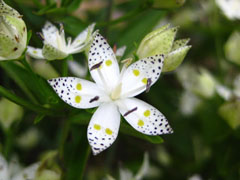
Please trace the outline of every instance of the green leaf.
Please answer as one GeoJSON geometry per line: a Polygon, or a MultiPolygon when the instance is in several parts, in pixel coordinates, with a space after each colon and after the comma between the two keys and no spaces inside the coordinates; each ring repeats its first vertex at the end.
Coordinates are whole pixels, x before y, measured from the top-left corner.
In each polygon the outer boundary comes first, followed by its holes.
{"type": "Polygon", "coordinates": [[[36,124],[40,122],[45,116],[44,114],[39,114],[39,116],[38,114],[34,120],[34,124],[36,124]]]}
{"type": "Polygon", "coordinates": [[[74,0],[68,5],[67,9],[69,13],[78,9],[82,0],[74,0]]]}
{"type": "Polygon", "coordinates": [[[29,44],[29,42],[32,36],[32,30],[29,30],[27,34],[27,44],[29,44]]]}
{"type": "Polygon", "coordinates": [[[66,16],[62,18],[61,21],[62,22],[64,23],[62,24],[66,24],[68,25],[64,27],[64,30],[68,33],[73,36],[77,36],[81,31],[82,33],[82,29],[83,31],[85,27],[86,29],[86,25],[79,19],[75,17],[71,16],[66,16]]]}
{"type": "Polygon", "coordinates": [[[56,107],[61,107],[63,104],[61,100],[60,99],[47,82],[47,81],[40,76],[36,75],[33,71],[27,70],[14,62],[1,62],[0,64],[1,66],[18,85],[23,89],[26,94],[31,94],[27,96],[29,96],[34,97],[30,100],[37,99],[40,104],[49,104],[56,107]]]}
{"type": "Polygon", "coordinates": [[[11,101],[15,102],[15,103],[24,107],[28,109],[38,113],[43,114],[54,116],[62,116],[63,113],[61,112],[57,112],[53,110],[48,109],[36,104],[30,103],[29,101],[25,101],[27,100],[21,98],[10,92],[6,89],[4,87],[0,86],[0,95],[10,100],[11,101]]]}
{"type": "Polygon", "coordinates": [[[45,13],[52,9],[55,9],[56,8],[56,4],[51,4],[47,6],[46,6],[38,11],[39,12],[35,12],[36,15],[42,15],[47,14],[45,13]]]}
{"type": "Polygon", "coordinates": [[[161,11],[152,11],[149,10],[145,12],[131,21],[126,29],[118,34],[119,35],[113,34],[113,39],[114,37],[116,38],[121,37],[120,39],[112,41],[114,42],[118,42],[119,47],[126,45],[127,47],[125,54],[126,55],[127,55],[134,50],[135,46],[134,47],[134,43],[140,43],[140,42],[146,34],[150,32],[153,28],[160,20],[164,15],[165,13],[161,11]],[[141,19],[141,21],[138,20],[141,19]]]}

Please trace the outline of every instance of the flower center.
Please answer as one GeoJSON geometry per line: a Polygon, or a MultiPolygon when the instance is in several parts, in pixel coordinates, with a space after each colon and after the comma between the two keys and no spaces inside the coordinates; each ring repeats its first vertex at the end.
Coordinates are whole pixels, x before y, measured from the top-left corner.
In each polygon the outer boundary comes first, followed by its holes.
{"type": "Polygon", "coordinates": [[[122,87],[122,83],[119,83],[116,87],[112,92],[110,96],[113,101],[119,99],[121,94],[122,87]]]}

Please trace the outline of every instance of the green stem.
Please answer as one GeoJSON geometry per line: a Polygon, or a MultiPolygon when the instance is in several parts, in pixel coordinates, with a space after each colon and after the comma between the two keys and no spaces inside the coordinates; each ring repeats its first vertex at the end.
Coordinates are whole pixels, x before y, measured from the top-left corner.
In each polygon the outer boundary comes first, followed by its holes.
{"type": "Polygon", "coordinates": [[[79,180],[82,179],[83,179],[84,172],[86,167],[87,161],[88,161],[91,150],[90,146],[88,144],[85,150],[82,155],[83,155],[83,157],[80,165],[79,172],[79,180]]]}
{"type": "Polygon", "coordinates": [[[21,79],[17,76],[16,77],[16,73],[10,69],[9,69],[7,64],[5,62],[1,62],[3,63],[0,63],[0,65],[6,72],[15,82],[23,91],[26,95],[32,102],[37,104],[38,103],[36,99],[31,92],[31,91],[28,90],[28,88],[26,88],[21,79]]]}
{"type": "Polygon", "coordinates": [[[4,146],[4,152],[3,152],[5,157],[9,158],[8,157],[12,146],[12,140],[14,135],[13,130],[12,128],[9,128],[7,129],[5,134],[6,138],[4,146]]]}
{"type": "Polygon", "coordinates": [[[15,103],[24,107],[35,112],[42,114],[44,114],[52,116],[60,116],[63,114],[60,112],[56,112],[50,109],[45,108],[39,105],[34,104],[27,101],[21,98],[10,92],[2,86],[0,84],[0,95],[10,100],[11,101],[15,102],[15,103]]]}
{"type": "Polygon", "coordinates": [[[88,143],[87,137],[87,130],[86,126],[79,126],[81,127],[72,126],[71,130],[72,134],[74,137],[74,143],[69,144],[69,147],[70,145],[72,149],[76,149],[78,150],[71,153],[67,152],[63,153],[66,157],[64,160],[67,168],[67,172],[65,177],[63,178],[66,179],[70,179],[79,180],[83,179],[84,174],[86,165],[90,154],[90,147],[88,143]]]}
{"type": "Polygon", "coordinates": [[[63,128],[61,134],[59,149],[59,153],[60,159],[62,159],[64,154],[64,146],[66,139],[67,139],[70,128],[71,122],[69,119],[64,119],[63,126],[63,128]]]}
{"type": "Polygon", "coordinates": [[[68,68],[67,59],[63,59],[65,60],[62,60],[62,75],[63,77],[67,77],[68,73],[68,68]]]}

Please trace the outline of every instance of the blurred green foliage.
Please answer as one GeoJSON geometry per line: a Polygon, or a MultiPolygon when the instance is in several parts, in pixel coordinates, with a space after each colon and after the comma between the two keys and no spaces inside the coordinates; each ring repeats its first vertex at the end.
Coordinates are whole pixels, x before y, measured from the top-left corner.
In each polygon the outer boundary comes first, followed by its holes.
{"type": "MultiPolygon", "coordinates": [[[[234,180],[240,178],[240,132],[239,97],[227,101],[215,92],[211,97],[198,97],[202,103],[189,115],[184,115],[179,104],[181,95],[185,91],[184,86],[176,77],[176,72],[163,73],[161,77],[148,94],[143,94],[139,97],[153,105],[165,115],[174,130],[174,134],[154,137],[146,136],[137,132],[123,120],[118,138],[110,148],[97,156],[92,156],[86,137],[88,123],[94,110],[85,111],[72,108],[61,101],[43,77],[35,73],[23,57],[18,63],[12,62],[0,62],[0,91],[1,95],[24,107],[24,114],[22,120],[12,124],[7,132],[1,124],[0,137],[0,150],[8,160],[13,154],[17,154],[22,164],[28,165],[39,160],[43,152],[59,149],[59,156],[53,160],[61,170],[63,175],[62,179],[103,179],[109,174],[114,177],[118,177],[120,166],[126,167],[136,174],[141,165],[144,152],[149,151],[150,168],[144,179],[187,179],[196,174],[203,179],[223,179],[234,180]],[[29,149],[21,148],[17,142],[17,136],[28,130],[31,127],[35,127],[42,134],[35,146],[29,149]]],[[[219,83],[232,87],[233,79],[239,74],[240,66],[224,54],[225,43],[233,32],[240,31],[240,25],[239,20],[231,21],[224,16],[213,0],[209,1],[202,0],[198,1],[190,0],[176,5],[174,0],[161,7],[161,1],[145,0],[62,0],[4,0],[22,14],[28,30],[33,32],[29,44],[35,47],[42,47],[42,43],[36,34],[42,27],[47,20],[56,24],[63,23],[66,34],[74,37],[90,24],[96,21],[96,27],[107,39],[111,46],[115,45],[120,47],[126,44],[127,48],[124,59],[135,53],[143,37],[154,29],[169,23],[179,27],[177,39],[189,37],[192,48],[184,61],[187,65],[192,65],[198,71],[203,67],[208,70],[219,83]]],[[[56,70],[58,74],[63,74],[64,61],[49,62],[56,70]]],[[[73,55],[74,60],[80,63],[87,59],[83,54],[73,55]]],[[[48,168],[53,169],[53,165],[49,164],[48,168]]],[[[69,71],[68,76],[73,76],[69,71]]]]}

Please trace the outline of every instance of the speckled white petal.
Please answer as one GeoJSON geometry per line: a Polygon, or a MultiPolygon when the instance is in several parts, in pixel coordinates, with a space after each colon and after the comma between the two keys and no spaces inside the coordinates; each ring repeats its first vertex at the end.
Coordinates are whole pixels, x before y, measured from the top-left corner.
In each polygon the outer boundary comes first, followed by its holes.
{"type": "Polygon", "coordinates": [[[145,102],[135,98],[128,98],[121,100],[117,101],[118,106],[120,111],[122,115],[127,121],[130,125],[138,131],[144,134],[151,135],[155,135],[168,134],[173,133],[173,131],[164,115],[162,113],[152,106],[146,103],[145,102]]]}
{"type": "Polygon", "coordinates": [[[9,180],[9,176],[8,165],[6,161],[2,155],[0,153],[0,180],[9,180]]]}
{"type": "Polygon", "coordinates": [[[100,106],[93,115],[89,124],[88,129],[88,135],[87,133],[89,143],[92,149],[94,155],[96,155],[111,146],[117,137],[119,129],[120,123],[120,114],[116,105],[112,103],[107,103],[100,105],[100,106]]]}
{"type": "Polygon", "coordinates": [[[36,177],[36,172],[39,167],[39,163],[36,163],[24,169],[13,177],[12,180],[34,180],[36,177]]]}
{"type": "Polygon", "coordinates": [[[92,77],[97,84],[104,88],[108,92],[109,92],[115,87],[117,82],[118,82],[119,76],[119,67],[114,53],[112,49],[104,38],[98,33],[97,33],[89,51],[89,56],[88,60],[90,72],[92,77]]]}
{"type": "Polygon", "coordinates": [[[38,48],[33,48],[35,47],[28,46],[27,49],[27,54],[32,57],[36,59],[44,59],[42,52],[42,49],[38,48]]]}
{"type": "Polygon", "coordinates": [[[61,78],[57,78],[49,80],[48,81],[60,98],[68,104],[76,108],[86,109],[87,108],[92,108],[100,105],[105,98],[107,98],[102,90],[98,88],[96,84],[89,81],[77,78],[71,77],[63,77],[61,78]]]}
{"type": "Polygon", "coordinates": [[[148,57],[138,61],[129,66],[125,71],[121,79],[122,85],[121,97],[133,97],[141,93],[151,86],[157,81],[160,76],[162,69],[163,65],[164,57],[163,55],[156,55],[154,56],[148,57]]]}

